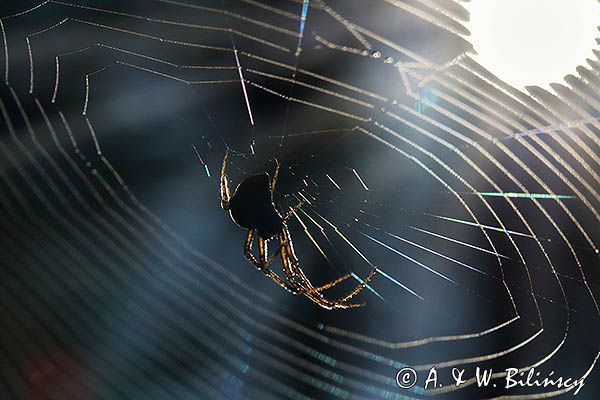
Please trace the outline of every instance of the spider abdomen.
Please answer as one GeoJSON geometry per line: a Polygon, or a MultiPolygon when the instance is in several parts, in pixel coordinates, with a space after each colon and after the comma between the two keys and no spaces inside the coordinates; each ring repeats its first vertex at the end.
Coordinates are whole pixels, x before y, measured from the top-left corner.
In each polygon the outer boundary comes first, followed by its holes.
{"type": "Polygon", "coordinates": [[[251,230],[256,229],[261,237],[267,238],[271,237],[281,230],[283,220],[275,208],[273,201],[269,178],[267,173],[250,176],[240,183],[230,201],[230,214],[235,223],[244,228],[251,230]]]}

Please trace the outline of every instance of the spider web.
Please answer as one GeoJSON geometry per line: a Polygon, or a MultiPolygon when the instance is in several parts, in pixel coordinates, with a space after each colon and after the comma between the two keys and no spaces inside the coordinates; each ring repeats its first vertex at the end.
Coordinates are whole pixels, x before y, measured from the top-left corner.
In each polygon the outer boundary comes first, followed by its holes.
{"type": "Polygon", "coordinates": [[[507,395],[535,398],[557,397],[576,388],[537,387],[502,389],[508,367],[587,380],[579,396],[594,396],[592,371],[598,358],[598,252],[600,63],[591,59],[549,92],[533,86],[521,93],[473,62],[464,24],[469,15],[458,2],[442,0],[360,2],[356,1],[116,1],[50,0],[1,6],[5,85],[0,90],[2,168],[0,174],[2,372],[0,391],[6,399],[31,393],[62,393],[74,398],[352,398],[493,397],[507,395]],[[283,162],[275,200],[282,212],[302,202],[289,225],[303,271],[317,284],[351,273],[354,280],[326,291],[328,297],[339,298],[377,266],[380,272],[356,300],[367,305],[350,311],[326,312],[304,298],[289,296],[242,258],[244,234],[218,206],[218,174],[226,146],[234,151],[229,169],[234,183],[255,172],[272,171],[271,156],[283,162]],[[405,391],[397,386],[395,373],[408,365],[420,372],[417,385],[405,391]],[[496,387],[478,388],[474,368],[493,368],[496,387]],[[443,387],[424,389],[424,376],[435,365],[443,387]],[[465,368],[470,379],[459,387],[452,385],[452,368],[465,368]]]}

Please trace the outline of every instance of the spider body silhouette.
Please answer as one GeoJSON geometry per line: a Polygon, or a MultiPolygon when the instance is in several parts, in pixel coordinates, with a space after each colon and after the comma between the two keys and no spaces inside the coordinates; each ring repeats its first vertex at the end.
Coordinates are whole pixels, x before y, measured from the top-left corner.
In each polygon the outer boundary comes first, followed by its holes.
{"type": "Polygon", "coordinates": [[[359,307],[365,304],[356,304],[346,302],[356,295],[364,288],[377,272],[376,268],[357,286],[347,295],[336,300],[332,300],[325,297],[321,292],[347,279],[352,275],[347,275],[321,286],[315,287],[302,270],[295,254],[291,237],[286,222],[295,212],[295,207],[283,216],[274,204],[273,195],[279,174],[280,164],[276,159],[276,168],[272,179],[265,173],[253,175],[243,180],[231,195],[229,185],[229,179],[226,172],[229,154],[226,150],[221,170],[220,185],[221,205],[223,209],[229,211],[231,217],[237,225],[248,230],[243,252],[244,256],[258,269],[292,294],[302,294],[325,309],[343,309],[359,307]],[[269,268],[278,252],[281,256],[285,280],[269,268]],[[268,245],[270,240],[277,240],[279,244],[279,249],[274,257],[268,258],[268,245]],[[258,260],[252,252],[253,241],[258,238],[259,256],[258,260]]]}
{"type": "Polygon", "coordinates": [[[255,230],[259,236],[266,239],[270,239],[283,229],[284,220],[277,210],[274,204],[269,175],[266,172],[248,177],[239,184],[229,202],[229,211],[233,221],[241,227],[250,230],[255,230]]]}

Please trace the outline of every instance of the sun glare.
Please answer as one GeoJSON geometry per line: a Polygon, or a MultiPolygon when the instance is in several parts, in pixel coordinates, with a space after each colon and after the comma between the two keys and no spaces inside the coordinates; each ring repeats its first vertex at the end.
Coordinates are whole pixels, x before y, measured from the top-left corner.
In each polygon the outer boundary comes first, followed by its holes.
{"type": "Polygon", "coordinates": [[[520,90],[526,86],[535,85],[549,89],[549,83],[562,82],[565,75],[575,72],[577,66],[585,63],[586,58],[595,58],[592,50],[597,46],[595,39],[600,36],[597,27],[600,23],[600,3],[596,0],[474,0],[464,4],[471,14],[468,28],[471,33],[470,40],[477,54],[474,59],[499,78],[520,90]]]}

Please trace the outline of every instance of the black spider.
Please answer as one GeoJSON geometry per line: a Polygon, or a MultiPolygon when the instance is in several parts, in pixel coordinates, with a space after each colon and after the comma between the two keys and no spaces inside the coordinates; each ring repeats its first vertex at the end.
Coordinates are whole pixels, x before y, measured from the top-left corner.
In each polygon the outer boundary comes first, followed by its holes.
{"type": "Polygon", "coordinates": [[[295,213],[295,209],[291,209],[285,216],[280,214],[273,201],[273,195],[279,174],[280,164],[276,159],[276,167],[272,181],[267,173],[256,174],[246,178],[238,185],[233,195],[230,196],[229,179],[226,173],[229,152],[226,151],[223,161],[220,186],[222,208],[229,211],[232,218],[235,223],[248,231],[243,253],[246,258],[257,268],[291,293],[304,295],[325,309],[359,307],[365,304],[350,304],[346,302],[362,290],[377,272],[376,268],[349,294],[337,300],[331,300],[324,297],[321,292],[352,276],[346,275],[322,286],[314,287],[300,267],[294,252],[293,245],[286,221],[295,213]],[[283,270],[287,280],[281,278],[269,268],[274,258],[268,258],[268,243],[276,237],[280,245],[279,252],[282,258],[283,270]],[[259,261],[252,253],[252,246],[255,236],[258,236],[259,250],[259,261]]]}

